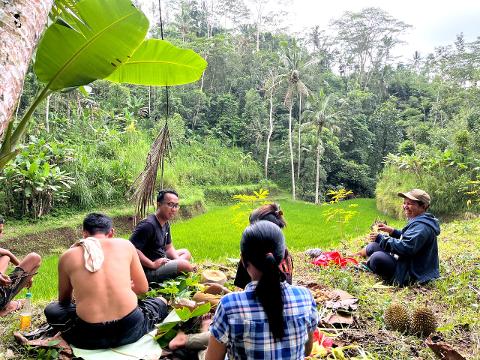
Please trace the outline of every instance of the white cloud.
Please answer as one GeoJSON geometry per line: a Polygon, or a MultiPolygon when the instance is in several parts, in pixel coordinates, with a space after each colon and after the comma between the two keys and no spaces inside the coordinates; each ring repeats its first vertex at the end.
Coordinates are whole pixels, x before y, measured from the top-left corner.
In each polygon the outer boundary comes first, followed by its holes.
{"type": "Polygon", "coordinates": [[[325,1],[303,0],[292,0],[292,27],[296,32],[307,26],[318,25],[322,28],[326,28],[331,20],[339,17],[346,11],[358,11],[366,7],[378,7],[383,9],[395,18],[413,26],[403,39],[408,43],[398,50],[400,55],[410,58],[415,50],[425,55],[430,52],[437,46],[451,44],[459,33],[463,32],[467,40],[472,40],[480,35],[480,2],[465,0],[447,1],[417,0],[390,1],[384,0],[345,0],[325,1]]]}

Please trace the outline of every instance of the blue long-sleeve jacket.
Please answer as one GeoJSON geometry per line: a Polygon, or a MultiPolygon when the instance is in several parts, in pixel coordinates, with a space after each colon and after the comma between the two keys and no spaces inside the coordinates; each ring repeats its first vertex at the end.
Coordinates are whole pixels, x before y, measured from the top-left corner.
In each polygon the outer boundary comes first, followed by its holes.
{"type": "Polygon", "coordinates": [[[409,283],[416,282],[423,283],[439,277],[439,263],[437,237],[440,233],[440,228],[438,220],[431,213],[425,213],[408,221],[407,225],[401,230],[395,229],[391,236],[379,234],[376,239],[381,248],[390,253],[398,255],[398,260],[392,282],[399,285],[405,285],[409,283]]]}

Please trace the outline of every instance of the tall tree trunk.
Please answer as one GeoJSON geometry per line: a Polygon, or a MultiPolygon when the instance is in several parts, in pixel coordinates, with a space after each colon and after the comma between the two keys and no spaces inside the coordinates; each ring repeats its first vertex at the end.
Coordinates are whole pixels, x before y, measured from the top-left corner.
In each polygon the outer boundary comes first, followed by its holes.
{"type": "Polygon", "coordinates": [[[317,133],[317,138],[316,159],[316,173],[315,182],[316,180],[315,187],[315,204],[319,204],[319,194],[320,178],[320,158],[322,154],[321,147],[322,149],[321,142],[321,138],[320,138],[323,125],[323,121],[318,124],[317,133]]]}
{"type": "Polygon", "coordinates": [[[151,118],[152,110],[152,86],[149,86],[148,89],[148,117],[151,118]]]}
{"type": "Polygon", "coordinates": [[[299,181],[301,162],[301,124],[302,104],[302,96],[300,93],[299,98],[299,110],[298,121],[299,125],[298,132],[298,149],[297,168],[297,180],[299,181]]]}
{"type": "Polygon", "coordinates": [[[257,23],[256,36],[256,52],[260,51],[259,50],[260,40],[260,22],[257,23]]]}
{"type": "Polygon", "coordinates": [[[291,173],[292,193],[292,199],[294,200],[296,199],[295,178],[294,155],[293,150],[292,127],[292,111],[293,105],[292,103],[289,107],[289,147],[290,151],[291,169],[291,173]]]}
{"type": "Polygon", "coordinates": [[[0,12],[1,16],[0,25],[0,137],[2,135],[8,123],[11,119],[22,90],[24,78],[34,50],[46,25],[48,16],[54,0],[16,0],[14,1],[0,1],[0,12]]]}
{"type": "Polygon", "coordinates": [[[48,97],[47,95],[46,101],[45,114],[45,118],[46,132],[48,133],[50,132],[49,125],[49,117],[50,99],[51,95],[49,95],[48,97]]]}
{"type": "Polygon", "coordinates": [[[269,118],[269,131],[267,137],[266,145],[265,166],[264,164],[265,177],[267,180],[268,176],[268,165],[270,149],[270,143],[271,137],[273,133],[273,88],[272,88],[270,93],[270,97],[269,101],[270,105],[269,118]]]}

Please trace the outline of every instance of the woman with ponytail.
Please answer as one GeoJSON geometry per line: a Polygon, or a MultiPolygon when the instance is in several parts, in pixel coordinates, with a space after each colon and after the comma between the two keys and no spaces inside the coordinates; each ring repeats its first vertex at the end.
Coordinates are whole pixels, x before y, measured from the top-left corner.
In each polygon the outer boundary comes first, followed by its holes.
{"type": "MultiPolygon", "coordinates": [[[[278,203],[271,203],[269,204],[265,204],[254,210],[252,212],[249,217],[250,225],[261,220],[268,220],[282,229],[286,226],[286,222],[283,216],[283,213],[278,203]]],[[[292,284],[293,267],[293,260],[286,247],[285,248],[285,253],[283,259],[279,265],[279,268],[286,281],[290,284],[292,284]]],[[[236,274],[234,281],[234,285],[242,289],[251,281],[251,279],[242,262],[239,262],[236,274]]]]}
{"type": "Polygon", "coordinates": [[[299,360],[310,354],[313,340],[313,333],[318,322],[316,305],[310,292],[305,288],[291,285],[285,282],[279,267],[285,253],[285,240],[280,228],[268,221],[258,221],[247,227],[243,233],[241,243],[241,259],[252,280],[243,291],[228,294],[223,297],[218,305],[210,330],[210,337],[205,360],[223,360],[228,353],[228,359],[280,359],[299,360]]]}

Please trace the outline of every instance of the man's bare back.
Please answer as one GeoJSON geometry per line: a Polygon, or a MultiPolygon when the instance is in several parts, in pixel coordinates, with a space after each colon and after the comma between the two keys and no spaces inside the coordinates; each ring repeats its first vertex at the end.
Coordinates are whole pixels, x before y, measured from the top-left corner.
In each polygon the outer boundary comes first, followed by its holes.
{"type": "Polygon", "coordinates": [[[136,252],[135,248],[130,242],[123,239],[111,238],[102,234],[97,234],[93,236],[100,241],[104,255],[104,261],[100,269],[95,272],[88,271],[85,266],[84,250],[80,245],[70,249],[61,256],[59,263],[59,302],[68,302],[72,300],[72,294],[73,288],[77,315],[87,323],[98,323],[121,319],[137,307],[137,294],[145,293],[148,289],[148,284],[136,252]]]}
{"type": "Polygon", "coordinates": [[[91,213],[86,216],[83,222],[83,237],[61,256],[58,267],[59,275],[59,292],[58,301],[48,304],[44,312],[48,323],[56,330],[61,332],[64,339],[71,344],[84,349],[106,349],[133,343],[152,330],[168,315],[168,308],[165,302],[158,298],[137,299],[136,294],[144,294],[148,289],[148,283],[135,248],[129,241],[113,238],[114,231],[112,221],[108,216],[98,213],[91,213]]]}

